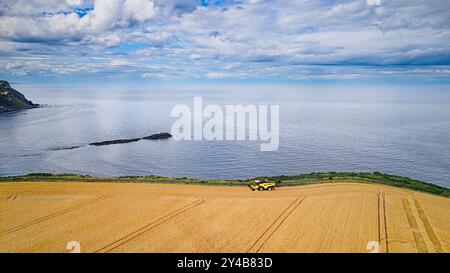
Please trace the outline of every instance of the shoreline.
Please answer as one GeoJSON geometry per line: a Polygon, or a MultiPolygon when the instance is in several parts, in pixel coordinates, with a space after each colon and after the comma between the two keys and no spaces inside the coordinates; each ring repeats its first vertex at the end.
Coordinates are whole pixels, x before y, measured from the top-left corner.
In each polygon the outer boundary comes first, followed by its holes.
{"type": "Polygon", "coordinates": [[[377,184],[400,188],[442,196],[450,198],[450,189],[430,183],[405,177],[377,172],[370,173],[338,172],[322,172],[287,176],[277,176],[257,177],[249,179],[219,180],[211,180],[182,177],[178,178],[155,176],[134,176],[112,177],[96,177],[87,175],[69,174],[33,173],[20,176],[0,176],[0,183],[17,182],[58,182],[113,183],[128,183],[173,184],[182,184],[212,186],[232,186],[237,187],[247,186],[249,182],[259,178],[265,178],[277,183],[277,187],[284,187],[343,182],[348,182],[366,184],[377,184]]]}
{"type": "Polygon", "coordinates": [[[21,108],[10,108],[1,106],[0,109],[0,114],[9,114],[18,112],[24,110],[28,110],[32,109],[41,108],[41,105],[37,104],[34,104],[33,106],[21,108]]]}

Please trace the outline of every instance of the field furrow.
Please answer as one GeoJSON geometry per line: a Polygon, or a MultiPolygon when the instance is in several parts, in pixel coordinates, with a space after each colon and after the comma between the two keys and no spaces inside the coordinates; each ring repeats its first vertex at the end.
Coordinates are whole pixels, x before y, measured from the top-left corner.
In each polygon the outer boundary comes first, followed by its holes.
{"type": "Polygon", "coordinates": [[[113,250],[113,252],[224,252],[246,252],[250,247],[270,226],[272,221],[290,206],[295,199],[291,198],[282,199],[274,198],[240,198],[230,197],[228,198],[214,198],[208,199],[200,205],[178,217],[172,219],[113,250]]]}
{"type": "Polygon", "coordinates": [[[81,195],[59,194],[25,193],[16,193],[11,195],[10,193],[1,195],[0,194],[0,218],[4,219],[8,219],[8,221],[0,221],[0,235],[1,235],[34,223],[39,222],[72,210],[82,206],[87,205],[102,197],[98,195],[81,195]],[[9,196],[5,198],[1,198],[5,196],[9,196]]]}
{"type": "Polygon", "coordinates": [[[110,252],[116,248],[121,246],[150,230],[151,229],[156,227],[188,210],[193,208],[198,205],[202,204],[204,201],[203,199],[199,199],[189,204],[162,217],[142,227],[135,231],[104,247],[96,251],[97,253],[106,252],[110,252]]]}
{"type": "Polygon", "coordinates": [[[309,196],[304,200],[299,208],[293,212],[290,216],[271,238],[266,243],[262,248],[260,252],[367,252],[367,246],[369,242],[378,240],[378,200],[376,192],[373,193],[351,194],[341,193],[331,193],[327,195],[309,196]]]}
{"type": "Polygon", "coordinates": [[[0,236],[0,251],[5,252],[67,252],[66,247],[68,242],[75,241],[80,243],[83,252],[93,252],[112,243],[141,228],[147,223],[157,219],[197,200],[193,197],[185,197],[144,194],[123,195],[119,194],[116,196],[101,200],[89,206],[85,206],[42,222],[36,223],[14,232],[0,236]]]}
{"type": "Polygon", "coordinates": [[[301,203],[304,199],[304,197],[299,197],[294,201],[293,201],[291,205],[277,217],[269,227],[268,229],[264,231],[260,237],[258,239],[251,247],[247,252],[259,252],[264,245],[269,239],[285,221],[292,213],[301,203]]]}

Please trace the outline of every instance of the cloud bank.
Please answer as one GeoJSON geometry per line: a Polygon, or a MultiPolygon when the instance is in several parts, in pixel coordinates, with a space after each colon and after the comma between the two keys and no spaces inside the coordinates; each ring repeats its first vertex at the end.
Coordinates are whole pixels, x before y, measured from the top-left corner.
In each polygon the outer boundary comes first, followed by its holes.
{"type": "Polygon", "coordinates": [[[446,0],[346,0],[340,1],[318,0],[286,0],[280,1],[258,0],[211,1],[167,0],[46,0],[1,0],[0,5],[0,76],[5,77],[72,76],[95,75],[100,78],[107,77],[139,78],[144,80],[159,79],[282,79],[293,80],[316,79],[341,79],[387,77],[435,79],[449,79],[450,64],[450,2],[446,0]]]}

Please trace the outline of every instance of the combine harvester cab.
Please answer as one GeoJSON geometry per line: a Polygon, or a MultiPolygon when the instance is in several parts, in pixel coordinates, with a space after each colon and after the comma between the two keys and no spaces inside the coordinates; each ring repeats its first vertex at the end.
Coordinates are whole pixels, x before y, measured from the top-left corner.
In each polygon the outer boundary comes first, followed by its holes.
{"type": "Polygon", "coordinates": [[[257,190],[260,191],[268,190],[269,191],[275,190],[276,183],[274,182],[268,181],[264,179],[260,180],[255,180],[255,181],[248,184],[249,188],[253,191],[257,190]]]}

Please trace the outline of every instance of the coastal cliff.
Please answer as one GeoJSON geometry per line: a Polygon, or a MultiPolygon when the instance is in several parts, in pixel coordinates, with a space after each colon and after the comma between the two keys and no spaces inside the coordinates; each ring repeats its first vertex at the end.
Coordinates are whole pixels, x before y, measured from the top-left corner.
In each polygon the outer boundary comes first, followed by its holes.
{"type": "Polygon", "coordinates": [[[26,98],[23,94],[16,90],[11,87],[8,81],[0,80],[0,113],[14,111],[24,109],[28,109],[38,107],[38,105],[26,99],[26,98]]]}

